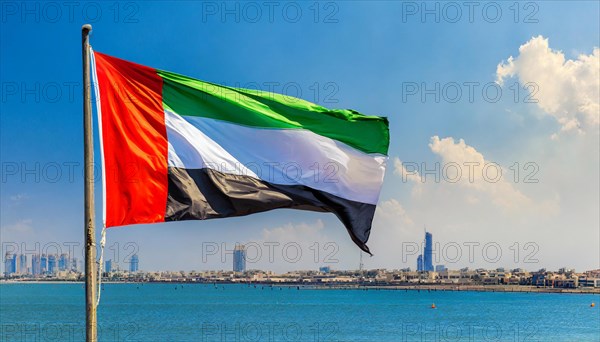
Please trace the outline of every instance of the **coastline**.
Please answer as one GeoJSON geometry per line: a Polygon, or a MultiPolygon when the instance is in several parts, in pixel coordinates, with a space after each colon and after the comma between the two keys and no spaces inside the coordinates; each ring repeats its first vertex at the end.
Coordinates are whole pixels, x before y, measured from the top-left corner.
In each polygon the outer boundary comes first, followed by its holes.
{"type": "MultiPolygon", "coordinates": [[[[179,284],[193,285],[195,284],[206,285],[230,285],[234,284],[252,286],[260,286],[290,288],[295,288],[298,290],[335,290],[388,291],[407,291],[442,292],[446,291],[483,292],[530,293],[582,294],[600,294],[600,288],[558,288],[542,287],[522,285],[462,285],[450,284],[446,285],[434,284],[386,285],[354,284],[319,284],[315,283],[309,284],[266,282],[201,282],[179,281],[103,281],[102,284],[179,284]]],[[[9,280],[11,281],[1,280],[0,284],[84,284],[84,281],[50,280],[9,280]]]]}

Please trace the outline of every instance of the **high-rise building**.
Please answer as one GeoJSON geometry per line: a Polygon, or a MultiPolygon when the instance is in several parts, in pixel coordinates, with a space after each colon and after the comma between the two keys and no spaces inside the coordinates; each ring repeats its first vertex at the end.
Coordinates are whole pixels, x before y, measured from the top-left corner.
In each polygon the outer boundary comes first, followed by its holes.
{"type": "Polygon", "coordinates": [[[421,253],[417,258],[417,271],[420,272],[424,270],[423,267],[423,256],[421,253]]]}
{"type": "Polygon", "coordinates": [[[246,270],[246,253],[245,246],[240,244],[239,244],[235,246],[233,253],[233,271],[236,272],[245,272],[246,270]]]}
{"type": "Polygon", "coordinates": [[[32,275],[34,276],[38,276],[42,274],[41,263],[41,258],[39,254],[33,254],[31,260],[32,260],[31,271],[32,275]]]}
{"type": "Polygon", "coordinates": [[[58,271],[57,266],[57,256],[53,254],[51,254],[47,256],[47,265],[48,263],[47,273],[52,274],[56,273],[58,271]]]}
{"type": "Polygon", "coordinates": [[[104,272],[108,273],[112,272],[112,260],[110,259],[108,260],[106,260],[105,263],[104,272]]]}
{"type": "Polygon", "coordinates": [[[68,254],[64,253],[60,255],[58,262],[58,267],[59,271],[66,271],[69,267],[69,258],[68,254]]]}
{"type": "Polygon", "coordinates": [[[135,254],[131,256],[130,260],[129,271],[132,272],[137,272],[139,268],[139,259],[137,254],[135,254]]]}
{"type": "Polygon", "coordinates": [[[423,258],[423,265],[424,271],[432,271],[434,270],[432,254],[433,254],[433,247],[432,234],[427,232],[425,234],[425,244],[423,258]]]}
{"type": "Polygon", "coordinates": [[[330,266],[324,266],[319,268],[319,272],[326,274],[328,274],[332,271],[331,270],[330,266]]]}
{"type": "Polygon", "coordinates": [[[70,261],[70,270],[74,272],[79,272],[78,265],[78,259],[76,258],[72,258],[70,261]]]}
{"type": "Polygon", "coordinates": [[[40,264],[41,274],[45,274],[48,273],[48,258],[46,254],[42,254],[40,260],[40,264]]]}
{"type": "Polygon", "coordinates": [[[13,254],[12,259],[11,269],[11,273],[15,274],[18,273],[18,258],[17,254],[13,254]]]}
{"type": "Polygon", "coordinates": [[[26,254],[20,254],[19,257],[19,273],[23,275],[27,274],[28,273],[27,256],[26,254]]]}
{"type": "Polygon", "coordinates": [[[12,274],[16,273],[16,254],[12,254],[8,252],[5,254],[4,267],[4,273],[6,277],[7,277],[12,274]]]}

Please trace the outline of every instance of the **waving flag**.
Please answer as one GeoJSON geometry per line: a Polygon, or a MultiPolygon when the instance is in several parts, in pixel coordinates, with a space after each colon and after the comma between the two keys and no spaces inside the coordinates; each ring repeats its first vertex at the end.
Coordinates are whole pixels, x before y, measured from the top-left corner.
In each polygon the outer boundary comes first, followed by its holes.
{"type": "Polygon", "coordinates": [[[177,74],[140,65],[95,52],[93,58],[103,160],[105,224],[110,227],[134,224],[186,220],[199,220],[246,215],[278,208],[289,208],[334,213],[344,224],[354,242],[363,250],[370,253],[366,244],[384,176],[389,142],[388,122],[386,118],[366,115],[350,110],[331,110],[303,100],[273,93],[217,85],[177,74]]]}

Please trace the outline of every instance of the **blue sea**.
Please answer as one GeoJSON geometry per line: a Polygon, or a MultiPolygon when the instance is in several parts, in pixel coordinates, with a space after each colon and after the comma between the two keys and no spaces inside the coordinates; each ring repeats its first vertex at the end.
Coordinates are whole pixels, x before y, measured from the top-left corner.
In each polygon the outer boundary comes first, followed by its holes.
{"type": "MultiPolygon", "coordinates": [[[[164,284],[104,284],[98,313],[99,341],[334,341],[600,341],[600,295],[563,294],[428,291],[352,290],[314,290],[246,285],[164,284]]],[[[85,334],[84,289],[82,284],[4,284],[0,285],[0,303],[1,341],[83,341],[85,334]]]]}

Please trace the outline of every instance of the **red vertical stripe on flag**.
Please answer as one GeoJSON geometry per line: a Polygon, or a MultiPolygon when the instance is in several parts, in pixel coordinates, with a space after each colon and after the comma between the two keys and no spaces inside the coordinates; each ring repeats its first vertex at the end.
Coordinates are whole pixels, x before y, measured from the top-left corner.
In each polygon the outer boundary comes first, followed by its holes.
{"type": "Polygon", "coordinates": [[[167,137],[162,100],[162,78],[157,75],[154,69],[95,52],[95,61],[101,108],[103,145],[106,189],[106,227],[145,223],[164,222],[168,187],[167,169],[168,165],[167,137]]]}

